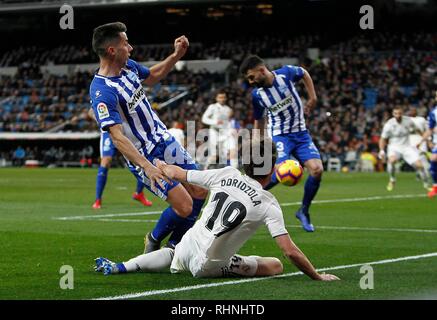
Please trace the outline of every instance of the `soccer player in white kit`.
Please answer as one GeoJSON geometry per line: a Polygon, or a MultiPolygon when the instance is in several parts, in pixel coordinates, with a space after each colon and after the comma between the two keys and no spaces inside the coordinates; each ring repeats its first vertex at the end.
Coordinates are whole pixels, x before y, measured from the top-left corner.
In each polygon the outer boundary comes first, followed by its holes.
{"type": "MultiPolygon", "coordinates": [[[[418,115],[416,107],[411,107],[408,114],[411,119],[414,123],[417,128],[418,128],[418,132],[413,132],[415,133],[410,134],[409,139],[411,146],[412,146],[418,149],[420,154],[420,158],[425,169],[428,173],[430,166],[427,156],[428,149],[427,142],[422,140],[422,135],[427,131],[428,127],[428,123],[426,119],[422,116],[418,115]]],[[[431,183],[428,179],[427,184],[428,188],[430,188],[431,183]]]]}
{"type": "Polygon", "coordinates": [[[236,169],[231,167],[202,171],[186,170],[160,162],[156,165],[170,178],[183,182],[190,182],[209,189],[211,194],[200,218],[191,229],[186,232],[181,241],[174,249],[166,247],[156,251],[138,256],[123,263],[115,263],[105,258],[96,258],[96,271],[102,272],[106,275],[139,271],[146,272],[160,271],[169,267],[172,273],[191,272],[194,277],[261,276],[269,276],[283,273],[283,266],[280,260],[274,257],[244,256],[236,254],[246,241],[255,233],[259,226],[266,225],[270,233],[286,257],[304,273],[314,280],[339,280],[336,276],[328,274],[319,274],[299,248],[292,241],[285,227],[281,209],[275,197],[262,188],[271,181],[271,175],[274,171],[275,157],[271,158],[267,148],[275,150],[271,140],[264,140],[269,147],[264,147],[264,143],[255,140],[252,144],[252,150],[257,145],[270,163],[261,174],[256,172],[265,164],[257,165],[258,161],[244,164],[245,176],[236,169]]]}
{"type": "MultiPolygon", "coordinates": [[[[226,103],[227,97],[225,91],[219,91],[216,95],[216,103],[209,105],[202,116],[202,122],[210,127],[208,136],[209,150],[208,148],[209,153],[205,168],[206,170],[211,164],[216,162],[217,155],[219,155],[219,160],[227,160],[230,150],[236,146],[236,138],[233,132],[234,130],[231,126],[231,118],[233,111],[226,103]]],[[[230,163],[235,169],[238,165],[238,160],[234,157],[230,157],[230,163]]]]}
{"type": "Polygon", "coordinates": [[[422,162],[420,159],[420,154],[418,149],[410,145],[409,138],[410,134],[419,130],[411,119],[411,118],[403,115],[403,111],[401,107],[396,106],[392,113],[393,117],[387,121],[384,125],[379,144],[379,158],[385,161],[386,159],[385,147],[387,146],[387,169],[390,178],[387,187],[387,191],[392,191],[396,182],[395,173],[395,165],[399,160],[403,159],[411,166],[415,168],[424,184],[425,188],[427,188],[428,174],[424,167],[422,162]]]}

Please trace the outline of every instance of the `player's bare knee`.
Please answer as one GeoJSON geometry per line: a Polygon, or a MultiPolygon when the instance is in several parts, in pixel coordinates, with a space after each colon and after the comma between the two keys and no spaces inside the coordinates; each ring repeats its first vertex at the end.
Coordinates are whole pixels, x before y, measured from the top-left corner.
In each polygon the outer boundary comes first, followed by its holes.
{"type": "Polygon", "coordinates": [[[110,157],[103,157],[101,160],[100,165],[101,167],[108,168],[111,166],[112,158],[110,157]]]}
{"type": "Polygon", "coordinates": [[[270,263],[271,267],[271,275],[275,275],[282,274],[283,272],[283,265],[281,261],[277,258],[269,258],[271,259],[270,263]]]}
{"type": "Polygon", "coordinates": [[[315,166],[310,170],[310,174],[317,179],[321,179],[322,175],[324,170],[322,165],[317,165],[319,166],[315,166]]]}
{"type": "Polygon", "coordinates": [[[176,205],[173,206],[173,210],[180,216],[184,218],[188,217],[191,213],[193,209],[193,202],[191,198],[186,198],[188,199],[185,199],[176,205]]]}

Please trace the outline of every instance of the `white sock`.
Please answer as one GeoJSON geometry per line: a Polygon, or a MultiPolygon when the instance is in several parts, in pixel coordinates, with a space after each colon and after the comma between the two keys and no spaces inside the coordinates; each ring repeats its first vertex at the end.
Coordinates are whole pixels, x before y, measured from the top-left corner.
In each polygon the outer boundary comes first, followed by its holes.
{"type": "Polygon", "coordinates": [[[390,180],[391,182],[395,182],[396,181],[395,174],[395,168],[394,164],[393,164],[389,162],[387,165],[387,170],[389,174],[390,180]]]}
{"type": "Polygon", "coordinates": [[[174,249],[166,248],[162,248],[162,249],[145,254],[143,254],[131,259],[128,261],[123,263],[125,267],[127,272],[134,272],[138,271],[147,272],[162,271],[162,270],[170,267],[173,257],[174,253],[174,249]]]}
{"type": "Polygon", "coordinates": [[[419,173],[420,178],[424,183],[428,183],[429,181],[430,176],[428,172],[425,168],[421,168],[423,169],[417,169],[418,175],[419,173]]]}

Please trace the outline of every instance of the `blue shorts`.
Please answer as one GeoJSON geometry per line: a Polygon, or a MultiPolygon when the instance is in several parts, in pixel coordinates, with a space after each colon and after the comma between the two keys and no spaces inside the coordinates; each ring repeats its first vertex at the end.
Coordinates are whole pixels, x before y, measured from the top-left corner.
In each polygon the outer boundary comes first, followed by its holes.
{"type": "Polygon", "coordinates": [[[100,157],[114,157],[117,151],[117,150],[111,139],[109,132],[102,132],[100,138],[100,157]]]}
{"type": "MultiPolygon", "coordinates": [[[[143,155],[152,163],[156,159],[162,160],[169,164],[174,164],[186,170],[199,170],[199,167],[188,153],[177,141],[173,136],[169,135],[168,139],[162,139],[155,147],[150,154],[143,155]]],[[[149,191],[164,200],[167,200],[168,192],[179,184],[179,182],[172,180],[173,184],[169,184],[163,180],[164,189],[158,185],[156,185],[156,191],[152,191],[150,181],[145,174],[143,169],[134,165],[128,161],[127,162],[129,169],[135,176],[138,180],[142,182],[149,191]]]]}
{"type": "Polygon", "coordinates": [[[275,143],[277,151],[277,164],[293,157],[297,160],[302,164],[311,159],[321,159],[320,154],[317,148],[313,142],[311,137],[307,131],[301,131],[303,132],[292,133],[281,135],[273,136],[272,140],[275,143]]]}

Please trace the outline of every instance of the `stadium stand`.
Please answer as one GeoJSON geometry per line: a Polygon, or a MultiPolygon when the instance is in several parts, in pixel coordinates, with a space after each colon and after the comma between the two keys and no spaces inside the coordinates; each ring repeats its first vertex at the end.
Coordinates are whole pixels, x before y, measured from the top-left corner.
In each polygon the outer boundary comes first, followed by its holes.
{"type": "MultiPolygon", "coordinates": [[[[186,69],[176,70],[156,88],[148,88],[148,94],[156,107],[183,91],[187,91],[187,95],[162,110],[157,111],[165,122],[195,120],[198,129],[202,128],[200,116],[212,100],[216,89],[225,87],[229,98],[228,104],[236,111],[234,116],[240,123],[241,127],[251,127],[252,119],[249,93],[246,85],[236,72],[239,63],[247,53],[256,53],[264,58],[297,57],[302,65],[308,69],[315,83],[320,103],[308,120],[308,125],[322,154],[326,166],[330,157],[339,158],[342,165],[354,170],[362,152],[376,153],[382,123],[390,116],[389,111],[395,105],[418,107],[419,114],[425,114],[432,105],[432,90],[436,85],[435,78],[437,55],[437,33],[410,33],[391,34],[380,32],[369,37],[364,35],[355,36],[347,40],[327,45],[321,42],[318,35],[301,36],[290,40],[283,38],[265,38],[251,39],[244,42],[219,42],[210,46],[194,44],[191,56],[197,59],[232,59],[231,67],[224,73],[212,73],[208,71],[194,72],[186,69]],[[306,50],[315,46],[321,50],[317,58],[311,59],[306,58],[306,50]]],[[[12,76],[2,75],[0,81],[0,132],[42,132],[66,123],[61,130],[74,131],[95,131],[95,124],[84,116],[89,107],[88,89],[93,70],[72,73],[62,76],[41,72],[40,66],[49,63],[64,63],[95,62],[95,58],[89,47],[62,46],[55,49],[48,49],[31,47],[5,52],[0,60],[2,66],[19,64],[17,74],[12,76]]],[[[135,46],[134,59],[141,61],[161,59],[170,52],[171,46],[157,45],[135,46]]],[[[47,158],[45,150],[36,152],[26,152],[26,158],[47,158]]],[[[11,160],[14,154],[10,152],[2,155],[3,159],[11,160]]]]}

